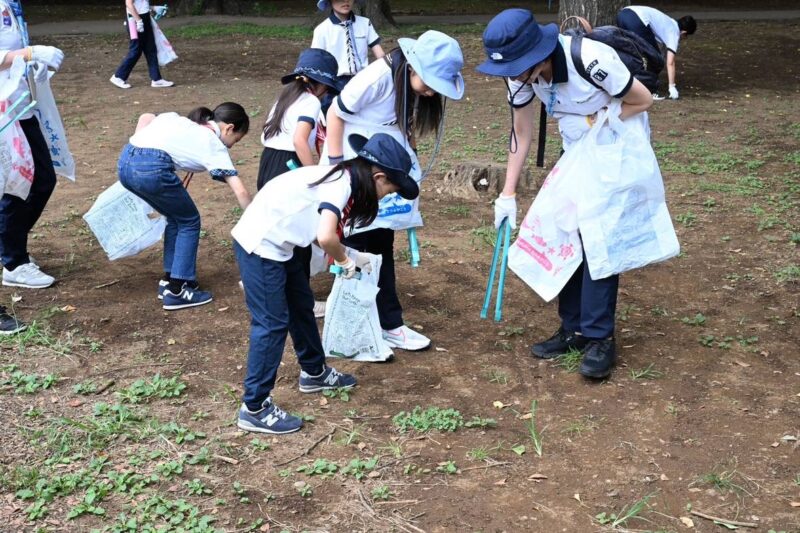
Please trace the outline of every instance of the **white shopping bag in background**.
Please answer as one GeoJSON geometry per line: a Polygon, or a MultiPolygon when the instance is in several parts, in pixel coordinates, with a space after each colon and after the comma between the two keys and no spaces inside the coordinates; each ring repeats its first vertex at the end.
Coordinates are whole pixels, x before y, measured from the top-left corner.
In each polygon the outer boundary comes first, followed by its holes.
{"type": "Polygon", "coordinates": [[[83,217],[97,238],[110,260],[114,260],[135,255],[160,241],[166,226],[166,219],[154,211],[149,204],[123,187],[119,181],[100,194],[91,208],[83,217]]]}
{"type": "Polygon", "coordinates": [[[33,79],[29,78],[32,84],[35,84],[35,92],[37,104],[34,110],[34,114],[38,120],[41,131],[47,143],[55,173],[75,182],[75,162],[68,146],[65,130],[50,85],[50,79],[55,72],[49,71],[45,75],[40,71],[43,69],[47,70],[47,65],[40,63],[35,63],[33,79]]]}
{"type": "Polygon", "coordinates": [[[360,279],[353,278],[347,279],[337,275],[327,301],[322,340],[326,357],[336,357],[369,362],[384,362],[392,357],[392,350],[385,342],[382,335],[375,299],[379,290],[377,285],[382,258],[378,255],[371,255],[372,273],[362,271],[360,279]]]}
{"type": "Polygon", "coordinates": [[[157,51],[158,62],[160,66],[165,66],[178,58],[178,57],[171,44],[158,26],[155,20],[151,19],[151,24],[154,35],[157,51]]]}

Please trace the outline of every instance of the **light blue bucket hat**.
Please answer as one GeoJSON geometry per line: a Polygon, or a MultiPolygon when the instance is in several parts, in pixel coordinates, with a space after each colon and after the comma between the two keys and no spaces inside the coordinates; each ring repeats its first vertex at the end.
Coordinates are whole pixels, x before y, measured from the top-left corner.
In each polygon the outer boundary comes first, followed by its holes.
{"type": "Polygon", "coordinates": [[[464,79],[461,73],[464,63],[462,51],[456,40],[441,32],[434,30],[428,30],[417,39],[405,38],[398,39],[398,44],[408,62],[426,85],[438,93],[453,100],[460,100],[464,94],[464,79]]]}

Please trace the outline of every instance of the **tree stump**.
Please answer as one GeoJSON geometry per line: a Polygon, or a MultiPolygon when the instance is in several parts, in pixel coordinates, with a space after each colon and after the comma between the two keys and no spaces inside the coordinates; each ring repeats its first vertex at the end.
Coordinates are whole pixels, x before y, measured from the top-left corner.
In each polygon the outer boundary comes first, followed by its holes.
{"type": "MultiPolygon", "coordinates": [[[[505,184],[506,166],[491,163],[466,161],[456,164],[454,168],[447,172],[443,180],[442,191],[455,197],[469,199],[478,199],[497,196],[502,190],[505,184]]],[[[534,185],[534,179],[529,169],[525,168],[522,172],[518,185],[518,189],[532,189],[534,185]]]]}

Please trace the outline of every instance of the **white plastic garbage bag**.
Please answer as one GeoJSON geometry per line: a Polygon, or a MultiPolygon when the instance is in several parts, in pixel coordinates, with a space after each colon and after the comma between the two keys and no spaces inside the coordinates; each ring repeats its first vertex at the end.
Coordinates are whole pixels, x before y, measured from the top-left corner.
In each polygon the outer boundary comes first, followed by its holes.
{"type": "Polygon", "coordinates": [[[582,151],[587,160],[592,162],[597,171],[594,176],[584,174],[578,177],[578,189],[583,193],[578,205],[578,222],[591,278],[600,279],[671,258],[679,253],[680,247],[666,203],[662,178],[655,154],[650,143],[647,113],[641,113],[624,121],[619,121],[619,106],[610,106],[606,112],[598,117],[601,128],[592,128],[582,146],[582,151]]]}
{"type": "Polygon", "coordinates": [[[37,104],[34,110],[34,114],[38,120],[41,131],[47,143],[55,173],[75,182],[75,162],[68,146],[65,130],[50,85],[50,79],[55,72],[49,71],[43,76],[40,70],[47,69],[47,65],[40,63],[36,63],[34,69],[36,73],[34,77],[36,86],[35,93],[37,104]]]}
{"type": "Polygon", "coordinates": [[[166,226],[165,218],[152,209],[150,205],[123,187],[120,181],[116,183],[101,193],[91,208],[83,217],[97,238],[110,260],[114,260],[135,255],[160,241],[166,226]]]}
{"type": "Polygon", "coordinates": [[[178,56],[171,44],[159,27],[155,20],[151,19],[151,24],[154,35],[157,51],[157,58],[160,66],[165,66],[178,58],[178,56]]]}
{"type": "Polygon", "coordinates": [[[372,255],[371,259],[372,273],[361,272],[361,279],[352,278],[347,280],[337,275],[327,301],[322,340],[326,357],[335,357],[370,362],[383,362],[392,357],[392,350],[383,339],[375,300],[379,290],[377,284],[382,258],[378,255],[372,255]]]}
{"type": "Polygon", "coordinates": [[[14,103],[9,100],[18,87],[25,72],[25,61],[20,57],[16,57],[13,62],[11,68],[0,71],[0,129],[4,129],[0,134],[0,192],[16,196],[24,200],[28,197],[34,174],[34,164],[30,147],[19,122],[15,120],[10,124],[11,119],[15,119],[22,108],[18,107],[7,116],[6,110],[14,103]]]}

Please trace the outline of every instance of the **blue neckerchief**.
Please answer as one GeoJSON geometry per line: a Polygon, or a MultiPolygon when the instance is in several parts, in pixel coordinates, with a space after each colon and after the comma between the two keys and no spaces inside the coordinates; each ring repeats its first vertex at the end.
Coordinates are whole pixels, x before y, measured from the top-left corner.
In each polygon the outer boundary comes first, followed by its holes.
{"type": "Polygon", "coordinates": [[[29,39],[27,27],[27,24],[24,20],[22,6],[20,0],[7,0],[8,3],[12,10],[14,16],[15,16],[21,35],[23,43],[23,47],[29,46],[29,39]]]}

